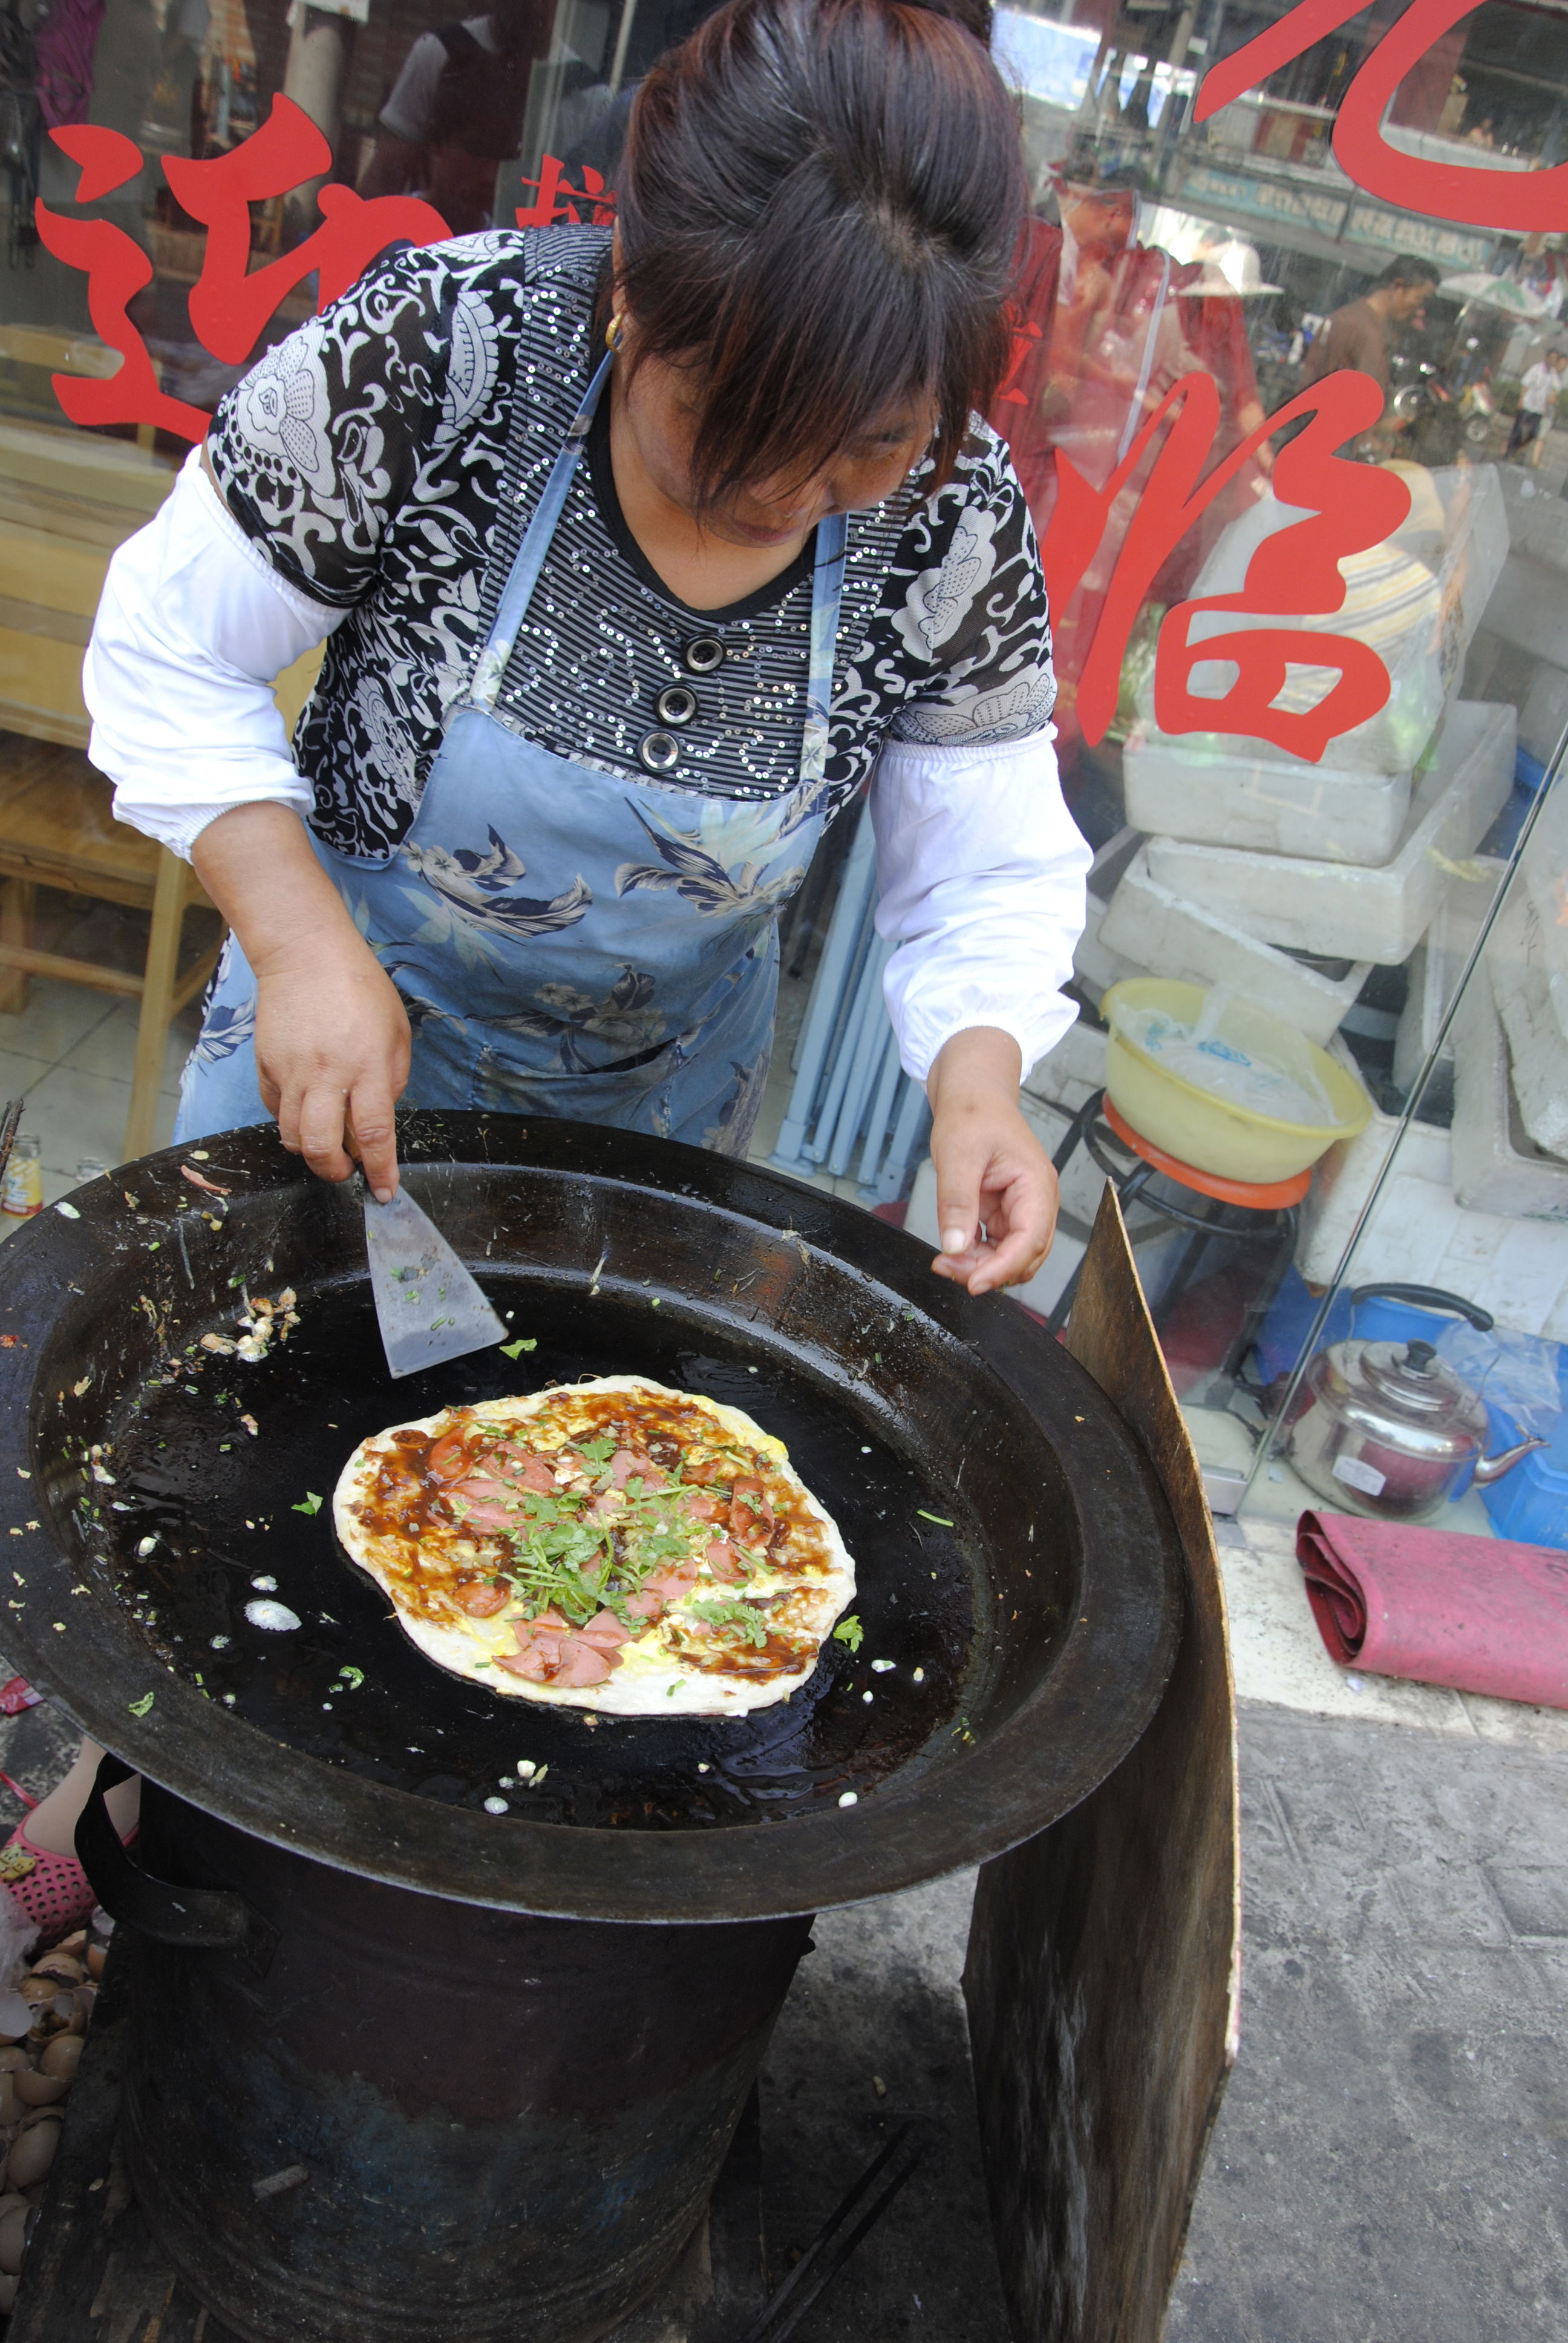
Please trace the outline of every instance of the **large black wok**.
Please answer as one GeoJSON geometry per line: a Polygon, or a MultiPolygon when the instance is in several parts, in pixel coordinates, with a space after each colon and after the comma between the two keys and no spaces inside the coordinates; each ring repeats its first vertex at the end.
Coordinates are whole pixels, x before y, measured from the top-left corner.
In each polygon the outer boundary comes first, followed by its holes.
{"type": "Polygon", "coordinates": [[[1119,1761],[1150,1715],[1171,1654],[1179,1584],[1176,1537],[1153,1476],[1121,1422],[1073,1359],[1004,1298],[972,1299],[930,1276],[923,1248],[851,1206],[714,1155],[590,1126],[477,1114],[413,1114],[402,1126],[406,1177],[532,1352],[481,1354],[396,1383],[387,1376],[369,1298],[357,1194],[316,1182],[261,1128],[146,1159],[79,1191],[10,1240],[0,1271],[0,1494],[15,1574],[3,1647],[65,1712],[156,1783],[248,1833],[367,1876],[470,1902],[580,1918],[708,1921],[798,1913],[886,1892],[1000,1851],[1063,1813],[1119,1761]],[[745,1720],[616,1723],[534,1707],[452,1679],[418,1656],[332,1538],[329,1492],[353,1444],[387,1422],[579,1374],[638,1371],[739,1403],[786,1441],[805,1480],[837,1516],[859,1571],[860,1650],[832,1643],[813,1681],[788,1704],[745,1720]],[[301,1325],[258,1364],[203,1352],[201,1334],[234,1334],[245,1295],[297,1293],[301,1325]],[[304,1624],[280,1634],[246,1622],[259,1576],[304,1624]],[[524,1757],[549,1775],[498,1817],[482,1805],[524,1757]],[[232,1192],[219,1200],[186,1182],[182,1163],[232,1192]]]}
{"type": "Polygon", "coordinates": [[[99,1804],[79,1840],[99,1894],[135,1930],[135,2006],[122,2136],[152,2227],[203,2301],[249,2343],[590,2343],[658,2283],[699,2220],[817,1907],[875,1896],[1002,1850],[1064,1812],[1119,1761],[1151,1714],[1172,1653],[1179,1593],[1176,1535],[1150,1469],[1093,1382],[1005,1299],[975,1302],[930,1277],[922,1248],[850,1207],[707,1153],[556,1121],[418,1114],[402,1131],[408,1181],[533,1351],[487,1353],[393,1384],[369,1302],[358,1199],[313,1182],[264,1130],[136,1163],[35,1221],[0,1255],[0,1487],[15,1581],[0,1642],[45,1694],[146,1777],[140,1847],[124,1855],[99,1804]],[[628,1370],[737,1402],[787,1442],[802,1476],[837,1516],[859,1570],[859,1650],[837,1641],[792,1701],[744,1720],[615,1722],[508,1701],[422,1660],[332,1538],[328,1499],[344,1458],[366,1433],[448,1403],[628,1370]],[[253,1365],[200,1346],[286,1286],[298,1296],[298,1330],[253,1365]],[[274,1634],[245,1615],[256,1600],[283,1604],[301,1624],[274,1634]]]}

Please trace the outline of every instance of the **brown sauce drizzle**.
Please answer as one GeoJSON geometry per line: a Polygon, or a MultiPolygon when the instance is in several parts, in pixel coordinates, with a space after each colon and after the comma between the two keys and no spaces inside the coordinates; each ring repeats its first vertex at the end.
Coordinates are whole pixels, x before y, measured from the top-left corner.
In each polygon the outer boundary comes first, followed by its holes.
{"type": "MultiPolygon", "coordinates": [[[[726,1631],[717,1642],[690,1644],[683,1634],[673,1657],[689,1670],[755,1680],[797,1672],[819,1644],[809,1628],[789,1634],[786,1622],[796,1594],[828,1573],[831,1560],[821,1526],[800,1508],[795,1493],[772,1459],[729,1440],[706,1411],[680,1401],[632,1402],[627,1393],[582,1394],[565,1387],[558,1403],[514,1427],[466,1417],[460,1409],[436,1433],[401,1429],[379,1446],[368,1488],[350,1506],[368,1538],[376,1542],[377,1564],[396,1584],[397,1606],[407,1614],[443,1625],[478,1624],[464,1608],[461,1594],[505,1572],[510,1542],[507,1533],[465,1523],[449,1493],[494,1454],[500,1463],[606,1438],[670,1472],[696,1449],[694,1485],[759,1480],[777,1523],[765,1545],[770,1567],[788,1570],[794,1584],[772,1598],[781,1632],[772,1626],[761,1646],[726,1631]],[[443,1448],[443,1470],[432,1469],[432,1452],[443,1448]],[[451,1467],[454,1444],[462,1470],[451,1467]]],[[[714,1585],[712,1596],[742,1595],[744,1585],[714,1585]]],[[[729,1534],[725,1521],[716,1521],[713,1534],[729,1534]]]]}

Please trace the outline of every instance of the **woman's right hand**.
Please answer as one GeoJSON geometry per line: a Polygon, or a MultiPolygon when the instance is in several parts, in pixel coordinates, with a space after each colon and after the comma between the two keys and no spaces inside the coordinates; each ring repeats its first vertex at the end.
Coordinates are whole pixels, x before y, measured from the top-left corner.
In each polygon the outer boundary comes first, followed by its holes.
{"type": "Polygon", "coordinates": [[[191,856],[201,882],[234,930],[258,981],[255,1056],[262,1099],[277,1121],[283,1143],[326,1180],[347,1180],[358,1160],[377,1200],[388,1202],[397,1187],[394,1109],[409,1076],[410,1034],[407,1017],[395,987],[358,932],[337,891],[315,855],[298,814],[280,802],[264,801],[231,808],[199,832],[191,856]]]}
{"type": "Polygon", "coordinates": [[[284,1148],[302,1155],[313,1172],[331,1182],[348,1178],[357,1160],[377,1201],[388,1202],[397,1187],[394,1109],[408,1080],[411,1029],[394,984],[350,923],[347,936],[315,937],[307,950],[286,944],[253,965],[258,986],[256,1032],[256,1071],[263,1101],[276,1119],[284,1148]]]}

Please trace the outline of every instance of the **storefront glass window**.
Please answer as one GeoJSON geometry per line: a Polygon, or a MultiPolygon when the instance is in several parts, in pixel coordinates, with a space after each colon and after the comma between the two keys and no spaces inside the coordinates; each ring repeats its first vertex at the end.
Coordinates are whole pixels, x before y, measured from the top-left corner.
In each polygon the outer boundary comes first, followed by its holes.
{"type": "MultiPolygon", "coordinates": [[[[1430,1338],[1492,1413],[1492,1446],[1556,1441],[1434,1517],[1568,1538],[1560,1371],[1568,1327],[1568,799],[1554,777],[1568,719],[1568,50],[1548,6],[1420,0],[1390,21],[1317,4],[1272,12],[1223,0],[1064,0],[996,10],[992,49],[1019,96],[1034,205],[1020,262],[1010,363],[992,412],[1030,499],[1052,595],[1063,783],[1098,858],[1076,977],[1080,1022],[1028,1081],[1030,1114],[1063,1164],[1063,1235],[1026,1302],[1060,1320],[1104,1178],[1121,1182],[1164,1342],[1221,1504],[1299,1505],[1291,1451],[1311,1353],[1343,1340],[1430,1338]],[[1393,1282],[1455,1296],[1441,1304],[1355,1290],[1393,1282]]],[[[26,1096],[44,1194],[161,1138],[219,923],[183,867],[109,820],[107,787],[87,764],[79,663],[108,555],[155,510],[226,387],[388,246],[503,225],[609,218],[629,103],[648,64],[706,13],[698,0],[511,0],[462,21],[427,0],[24,0],[0,15],[5,211],[0,353],[0,1090],[26,1096]]],[[[846,1001],[818,1002],[819,1091],[781,1101],[763,1127],[796,1167],[833,1162],[868,1196],[923,1212],[919,1101],[901,1092],[880,1035],[845,1006],[873,961],[864,938],[839,961],[846,1001]]],[[[847,824],[831,839],[797,935],[795,1021],[804,1015],[835,886],[843,920],[869,920],[847,824]]],[[[311,660],[277,679],[287,711],[310,691],[311,660]]]]}

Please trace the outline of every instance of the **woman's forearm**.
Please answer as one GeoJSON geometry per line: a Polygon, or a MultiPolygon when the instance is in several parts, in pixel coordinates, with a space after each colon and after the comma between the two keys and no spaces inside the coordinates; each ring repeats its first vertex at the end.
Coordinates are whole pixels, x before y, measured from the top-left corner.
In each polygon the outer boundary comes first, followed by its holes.
{"type": "Polygon", "coordinates": [[[257,977],[266,974],[280,954],[351,947],[370,957],[338,892],[317,860],[299,815],[290,807],[277,802],[254,802],[229,809],[201,830],[192,847],[192,862],[204,887],[236,936],[257,977]]]}
{"type": "Polygon", "coordinates": [[[204,885],[231,925],[256,978],[256,1061],[262,1101],[276,1117],[283,1143],[327,1180],[345,1180],[358,1160],[377,1197],[387,1202],[397,1185],[394,1109],[408,1078],[410,1041],[407,1018],[395,987],[362,937],[311,846],[299,816],[283,804],[255,802],[229,809],[201,830],[192,857],[204,885]]]}

